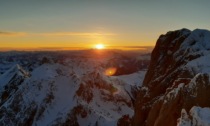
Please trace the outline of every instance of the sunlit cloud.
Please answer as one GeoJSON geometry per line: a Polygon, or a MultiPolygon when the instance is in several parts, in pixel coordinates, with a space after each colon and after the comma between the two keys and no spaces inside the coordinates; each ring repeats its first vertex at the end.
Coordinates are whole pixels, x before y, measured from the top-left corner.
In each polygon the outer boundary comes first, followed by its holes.
{"type": "Polygon", "coordinates": [[[50,36],[113,36],[117,34],[109,33],[101,33],[87,32],[58,32],[54,33],[35,33],[31,35],[35,35],[50,36]]]}
{"type": "Polygon", "coordinates": [[[0,31],[0,36],[23,36],[28,34],[24,32],[10,32],[4,31],[0,31]]]}
{"type": "Polygon", "coordinates": [[[153,46],[107,46],[107,48],[116,49],[129,49],[127,50],[131,49],[134,50],[132,49],[145,50],[150,50],[154,48],[153,46]]]}
{"type": "Polygon", "coordinates": [[[79,50],[86,49],[88,48],[80,47],[39,47],[35,49],[38,50],[79,50]]]}
{"type": "Polygon", "coordinates": [[[109,33],[105,33],[89,32],[49,32],[41,33],[25,32],[14,32],[0,31],[0,36],[113,36],[117,34],[109,33]]]}
{"type": "Polygon", "coordinates": [[[17,51],[56,51],[71,50],[86,50],[89,48],[81,47],[0,47],[0,52],[3,51],[10,51],[8,50],[12,51],[10,50],[17,51]]]}

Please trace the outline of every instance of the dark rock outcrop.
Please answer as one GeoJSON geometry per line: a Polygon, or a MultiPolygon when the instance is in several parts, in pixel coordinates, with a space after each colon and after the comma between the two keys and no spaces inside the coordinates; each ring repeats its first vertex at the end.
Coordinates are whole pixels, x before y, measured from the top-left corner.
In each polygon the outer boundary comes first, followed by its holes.
{"type": "Polygon", "coordinates": [[[181,115],[181,110],[184,109],[188,111],[195,105],[203,107],[210,107],[210,101],[206,99],[210,98],[210,77],[209,73],[210,71],[208,59],[210,56],[210,31],[197,29],[192,32],[186,29],[181,29],[173,32],[169,32],[165,35],[161,35],[157,41],[156,45],[152,53],[149,69],[145,77],[142,89],[138,92],[137,99],[135,105],[135,114],[133,118],[133,125],[138,126],[144,125],[151,126],[161,126],[166,124],[172,126],[177,125],[177,120],[181,115]]]}

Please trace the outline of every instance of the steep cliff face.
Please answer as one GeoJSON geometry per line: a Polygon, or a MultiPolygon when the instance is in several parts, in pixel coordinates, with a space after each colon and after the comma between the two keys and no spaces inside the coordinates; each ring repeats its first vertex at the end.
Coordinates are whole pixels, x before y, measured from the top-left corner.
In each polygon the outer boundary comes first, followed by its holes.
{"type": "Polygon", "coordinates": [[[172,126],[177,124],[177,120],[181,115],[181,110],[184,109],[188,112],[193,106],[210,107],[210,102],[208,99],[210,96],[210,75],[209,77],[210,69],[210,61],[209,63],[210,55],[210,31],[197,29],[192,32],[186,29],[181,29],[173,32],[169,32],[165,35],[161,35],[152,53],[150,66],[143,82],[143,86],[139,92],[137,98],[135,106],[135,114],[133,120],[133,125],[161,126],[165,124],[172,126]]]}

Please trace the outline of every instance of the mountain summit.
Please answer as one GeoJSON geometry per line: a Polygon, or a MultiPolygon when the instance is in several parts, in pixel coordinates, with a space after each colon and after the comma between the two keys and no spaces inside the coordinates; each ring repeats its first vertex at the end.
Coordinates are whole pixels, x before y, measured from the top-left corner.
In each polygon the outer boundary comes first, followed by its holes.
{"type": "MultiPolygon", "coordinates": [[[[210,31],[206,30],[197,29],[193,31],[186,29],[180,29],[182,30],[172,31],[160,36],[153,51],[151,56],[151,60],[148,71],[143,82],[143,85],[141,89],[138,93],[136,102],[135,107],[135,114],[133,120],[133,125],[137,126],[141,125],[154,126],[162,126],[166,124],[172,126],[178,125],[183,126],[186,124],[193,125],[197,125],[202,124],[202,118],[210,120],[210,117],[204,115],[203,117],[195,116],[197,114],[192,114],[207,108],[202,107],[210,107],[210,61],[210,31]],[[197,119],[201,121],[193,121],[197,119]]],[[[207,120],[206,124],[209,125],[210,124],[207,120]]]]}

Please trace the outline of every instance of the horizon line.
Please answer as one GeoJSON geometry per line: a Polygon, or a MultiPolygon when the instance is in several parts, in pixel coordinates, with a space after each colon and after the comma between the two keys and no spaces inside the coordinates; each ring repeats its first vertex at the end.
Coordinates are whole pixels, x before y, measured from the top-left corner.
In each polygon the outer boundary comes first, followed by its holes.
{"type": "MultiPolygon", "coordinates": [[[[33,47],[35,48],[31,47],[27,47],[29,48],[25,47],[20,48],[6,47],[0,47],[0,52],[16,51],[69,51],[67,50],[71,51],[82,50],[86,50],[97,49],[93,47],[92,48],[88,47],[90,48],[86,47],[33,47]]],[[[102,50],[143,50],[141,51],[146,50],[144,51],[149,50],[150,50],[154,48],[154,46],[106,46],[106,48],[102,50]]]]}

